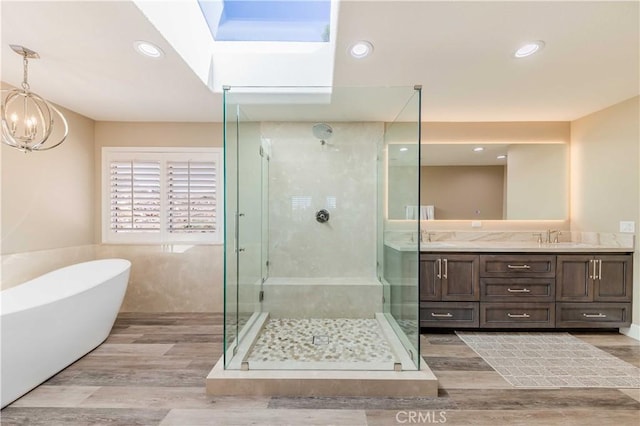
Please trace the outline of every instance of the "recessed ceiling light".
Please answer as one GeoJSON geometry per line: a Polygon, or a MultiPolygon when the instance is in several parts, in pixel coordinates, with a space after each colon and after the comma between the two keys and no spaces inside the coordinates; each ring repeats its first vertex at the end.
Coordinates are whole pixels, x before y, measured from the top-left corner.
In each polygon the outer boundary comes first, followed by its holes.
{"type": "Polygon", "coordinates": [[[499,155],[495,158],[500,159],[506,159],[507,157],[507,155],[506,155],[502,154],[504,155],[499,155]]]}
{"type": "Polygon", "coordinates": [[[477,147],[473,148],[473,151],[476,152],[480,152],[484,150],[484,148],[482,147],[477,147]]]}
{"type": "Polygon", "coordinates": [[[545,45],[544,41],[538,40],[536,41],[528,42],[517,49],[514,55],[517,58],[521,58],[529,56],[537,52],[542,49],[545,45]]]}
{"type": "Polygon", "coordinates": [[[370,42],[366,41],[358,41],[352,45],[349,50],[350,54],[355,58],[359,59],[364,58],[370,55],[373,51],[373,46],[370,42]]]}
{"type": "Polygon", "coordinates": [[[134,47],[138,53],[148,57],[155,58],[160,58],[164,56],[164,53],[162,49],[154,44],[146,41],[139,40],[134,42],[134,47]]]}
{"type": "Polygon", "coordinates": [[[403,147],[399,149],[400,152],[404,152],[408,151],[408,148],[407,147],[403,147]]]}

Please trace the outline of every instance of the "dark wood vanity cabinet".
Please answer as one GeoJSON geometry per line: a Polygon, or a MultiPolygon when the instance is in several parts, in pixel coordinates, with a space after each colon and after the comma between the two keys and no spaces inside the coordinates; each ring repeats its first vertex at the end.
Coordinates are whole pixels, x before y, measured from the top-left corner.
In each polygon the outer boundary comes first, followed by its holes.
{"type": "Polygon", "coordinates": [[[632,254],[571,254],[505,253],[469,254],[429,253],[420,256],[421,326],[457,328],[468,327],[491,328],[610,328],[627,326],[631,323],[632,254]]]}
{"type": "Polygon", "coordinates": [[[477,327],[479,323],[478,317],[479,279],[478,269],[479,263],[479,256],[475,255],[441,253],[443,254],[420,254],[420,311],[421,327],[477,327]]]}

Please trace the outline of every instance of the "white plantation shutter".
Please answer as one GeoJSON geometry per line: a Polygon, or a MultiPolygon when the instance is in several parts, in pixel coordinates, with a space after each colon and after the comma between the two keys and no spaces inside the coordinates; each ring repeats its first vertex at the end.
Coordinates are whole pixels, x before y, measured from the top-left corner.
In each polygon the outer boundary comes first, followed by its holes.
{"type": "Polygon", "coordinates": [[[222,210],[222,197],[220,184],[222,157],[220,148],[175,148],[152,149],[138,148],[103,148],[103,241],[107,243],[220,243],[222,227],[217,213],[222,210]]]}
{"type": "Polygon", "coordinates": [[[193,161],[180,162],[167,161],[167,170],[168,188],[167,186],[168,206],[167,230],[171,233],[214,233],[217,228],[216,204],[217,200],[216,193],[217,175],[215,162],[193,161]]]}
{"type": "Polygon", "coordinates": [[[113,161],[110,165],[110,228],[114,233],[129,232],[160,232],[161,199],[160,163],[156,161],[113,161]]]}

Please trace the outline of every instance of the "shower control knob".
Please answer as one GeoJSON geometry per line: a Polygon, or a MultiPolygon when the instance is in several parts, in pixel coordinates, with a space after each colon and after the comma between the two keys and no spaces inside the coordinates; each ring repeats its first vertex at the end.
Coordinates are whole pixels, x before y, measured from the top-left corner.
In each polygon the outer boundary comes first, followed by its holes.
{"type": "Polygon", "coordinates": [[[330,215],[328,211],[324,209],[320,210],[316,213],[316,218],[317,222],[322,223],[328,222],[330,217],[330,215]]]}

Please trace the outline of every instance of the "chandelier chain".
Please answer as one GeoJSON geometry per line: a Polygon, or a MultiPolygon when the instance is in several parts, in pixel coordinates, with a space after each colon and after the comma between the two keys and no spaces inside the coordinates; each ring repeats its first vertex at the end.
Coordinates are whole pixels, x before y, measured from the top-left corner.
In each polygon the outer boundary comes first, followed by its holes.
{"type": "Polygon", "coordinates": [[[23,77],[22,88],[27,91],[31,88],[30,87],[28,83],[28,59],[26,55],[26,53],[23,57],[23,77]]]}

